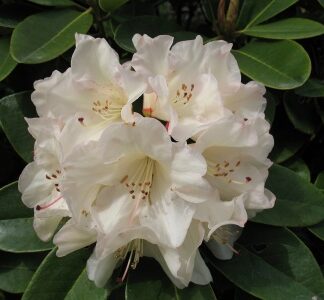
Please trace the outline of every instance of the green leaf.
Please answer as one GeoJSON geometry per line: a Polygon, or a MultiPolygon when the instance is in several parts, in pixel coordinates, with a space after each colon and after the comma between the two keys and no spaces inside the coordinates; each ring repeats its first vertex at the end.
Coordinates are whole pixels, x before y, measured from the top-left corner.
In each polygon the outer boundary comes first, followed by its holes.
{"type": "Polygon", "coordinates": [[[21,92],[19,93],[13,94],[5,97],[0,100],[0,120],[2,128],[11,144],[15,150],[26,162],[30,162],[33,158],[33,152],[34,140],[28,132],[27,128],[27,124],[24,119],[24,117],[34,117],[36,114],[35,109],[30,99],[30,92],[21,92]]]}
{"type": "Polygon", "coordinates": [[[0,220],[20,218],[24,218],[33,217],[34,214],[32,209],[26,207],[21,200],[21,194],[18,190],[18,185],[16,181],[5,186],[0,189],[0,220]]]}
{"type": "Polygon", "coordinates": [[[251,225],[246,227],[240,240],[240,244],[242,244],[250,251],[256,254],[266,262],[308,289],[320,298],[319,295],[324,296],[324,280],[320,268],[312,254],[312,253],[300,239],[288,229],[261,225],[251,225]]]}
{"type": "Polygon", "coordinates": [[[10,44],[10,38],[6,37],[0,37],[0,81],[2,80],[9,75],[16,66],[17,64],[13,59],[10,54],[9,50],[10,44]]]}
{"type": "Polygon", "coordinates": [[[302,39],[316,36],[324,34],[324,26],[320,23],[308,19],[302,18],[289,18],[271,23],[249,27],[241,31],[243,34],[256,37],[272,39],[302,39]]]}
{"type": "Polygon", "coordinates": [[[214,260],[213,265],[216,268],[229,280],[242,289],[251,294],[262,299],[271,300],[284,300],[291,299],[308,300],[313,298],[314,294],[302,285],[266,262],[263,259],[249,251],[242,246],[236,246],[236,247],[240,254],[227,261],[214,260]]]}
{"type": "Polygon", "coordinates": [[[306,134],[312,134],[316,131],[320,124],[320,120],[317,114],[314,101],[302,99],[294,94],[292,93],[286,93],[284,97],[284,101],[283,101],[286,112],[289,119],[296,129],[306,134]]]}
{"type": "Polygon", "coordinates": [[[39,239],[36,234],[33,227],[33,218],[14,218],[16,219],[0,220],[0,250],[16,253],[29,252],[39,252],[49,250],[54,247],[52,242],[44,242],[39,239]]]}
{"type": "Polygon", "coordinates": [[[99,0],[99,5],[101,8],[103,10],[107,12],[111,12],[117,9],[124,4],[130,0],[99,0]]]}
{"type": "Polygon", "coordinates": [[[70,6],[74,5],[73,1],[69,0],[27,0],[30,2],[35,3],[41,5],[48,6],[52,6],[63,7],[70,6]]]}
{"type": "Polygon", "coordinates": [[[22,300],[46,299],[46,300],[69,299],[75,299],[79,300],[84,299],[88,299],[103,300],[107,298],[106,292],[102,289],[96,288],[92,283],[87,280],[85,270],[86,262],[91,252],[91,248],[87,247],[63,257],[56,257],[56,248],[49,253],[35,273],[26,290],[23,296],[22,300]]]}
{"type": "Polygon", "coordinates": [[[306,97],[324,97],[324,82],[317,79],[308,79],[304,85],[296,89],[295,92],[298,95],[306,97]]]}
{"type": "Polygon", "coordinates": [[[324,0],[318,0],[319,4],[324,8],[324,0]]]}
{"type": "Polygon", "coordinates": [[[26,288],[29,282],[37,268],[40,264],[43,258],[43,255],[37,254],[15,254],[3,252],[0,255],[0,289],[10,293],[22,293],[26,288]]]}
{"type": "Polygon", "coordinates": [[[92,25],[92,16],[89,10],[81,13],[72,9],[63,9],[59,10],[52,10],[33,15],[28,17],[23,21],[17,25],[13,32],[11,40],[11,46],[10,50],[13,57],[17,62],[24,63],[34,64],[48,61],[60,55],[74,45],[74,36],[76,32],[81,33],[86,33],[92,25]],[[40,28],[43,30],[35,30],[35,28],[40,28]],[[50,26],[48,25],[49,20],[51,20],[50,26]]]}
{"type": "Polygon", "coordinates": [[[315,182],[315,186],[319,189],[324,191],[324,171],[323,171],[319,173],[317,177],[315,182]]]}
{"type": "Polygon", "coordinates": [[[277,89],[292,89],[302,85],[309,77],[311,69],[311,64],[310,59],[306,51],[296,42],[288,40],[284,40],[282,41],[269,42],[261,41],[253,41],[242,48],[233,52],[237,60],[242,73],[254,80],[258,81],[269,87],[277,89]]]}
{"type": "Polygon", "coordinates": [[[298,159],[293,159],[286,161],[283,165],[288,168],[290,169],[307,181],[310,182],[311,178],[310,171],[306,163],[301,159],[297,158],[298,159]]]}
{"type": "Polygon", "coordinates": [[[316,224],[324,220],[324,195],[310,183],[303,179],[292,171],[284,167],[277,165],[273,165],[269,171],[269,176],[266,184],[267,188],[275,194],[277,198],[274,208],[265,210],[256,215],[252,220],[255,222],[272,225],[279,226],[302,227],[316,224]]]}
{"type": "Polygon", "coordinates": [[[237,28],[247,28],[261,23],[280,13],[282,11],[286,9],[298,1],[299,0],[257,0],[259,1],[251,0],[245,0],[240,11],[237,23],[237,28]]]}
{"type": "Polygon", "coordinates": [[[108,293],[108,291],[102,288],[97,288],[92,281],[89,280],[87,274],[86,269],[84,269],[71,288],[64,299],[65,300],[89,300],[87,299],[96,300],[107,299],[108,293]]]}
{"type": "Polygon", "coordinates": [[[177,32],[182,30],[177,24],[173,23],[168,20],[159,17],[153,16],[138,16],[140,17],[135,17],[119,25],[116,31],[115,36],[115,42],[122,48],[127,51],[132,52],[136,52],[132,42],[132,38],[135,33],[144,34],[144,33],[152,37],[163,34],[172,34],[172,32],[177,32]]]}
{"type": "Polygon", "coordinates": [[[53,244],[51,242],[45,243],[40,240],[35,233],[33,226],[33,210],[24,206],[21,200],[21,195],[18,190],[17,182],[14,182],[0,189],[0,250],[17,253],[26,252],[38,252],[48,250],[53,248],[53,244]]]}
{"type": "Polygon", "coordinates": [[[188,287],[181,290],[175,287],[168,278],[157,263],[153,260],[143,259],[134,271],[130,272],[127,282],[125,294],[127,300],[149,300],[153,299],[166,300],[172,299],[177,300],[217,300],[210,285],[202,286],[192,284],[188,287]]]}

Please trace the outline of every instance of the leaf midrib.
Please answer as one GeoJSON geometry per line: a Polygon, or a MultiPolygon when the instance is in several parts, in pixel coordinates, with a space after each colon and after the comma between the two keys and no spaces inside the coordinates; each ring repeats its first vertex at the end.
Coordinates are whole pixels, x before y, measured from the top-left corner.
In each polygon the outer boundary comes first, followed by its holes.
{"type": "Polygon", "coordinates": [[[274,1],[277,1],[275,0],[271,0],[273,1],[269,2],[269,4],[265,6],[265,8],[258,13],[260,14],[258,14],[246,25],[245,29],[246,29],[252,25],[253,25],[253,24],[260,16],[261,15],[272,5],[274,1]]]}
{"type": "Polygon", "coordinates": [[[31,52],[26,56],[20,59],[17,58],[14,54],[14,53],[12,54],[14,58],[20,61],[25,62],[32,56],[36,53],[44,49],[45,48],[56,39],[65,31],[70,27],[82,17],[90,12],[90,9],[89,9],[82,13],[65,26],[58,32],[48,41],[38,48],[31,52]]]}
{"type": "Polygon", "coordinates": [[[268,67],[268,69],[272,70],[276,73],[277,73],[286,78],[292,81],[293,83],[298,84],[298,81],[297,81],[293,78],[284,73],[283,73],[279,70],[274,68],[270,65],[269,65],[255,57],[244,52],[237,50],[232,51],[235,52],[245,56],[257,62],[266,67],[268,67]]]}

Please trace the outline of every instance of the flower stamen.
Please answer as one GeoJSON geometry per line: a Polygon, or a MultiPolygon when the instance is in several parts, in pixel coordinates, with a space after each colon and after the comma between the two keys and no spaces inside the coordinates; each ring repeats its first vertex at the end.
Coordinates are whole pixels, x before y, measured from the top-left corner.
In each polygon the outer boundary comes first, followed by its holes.
{"type": "Polygon", "coordinates": [[[137,266],[141,257],[143,256],[143,240],[141,239],[135,239],[129,243],[125,246],[118,249],[115,253],[115,258],[119,260],[125,260],[128,254],[129,254],[128,260],[124,271],[122,276],[118,281],[122,283],[125,279],[128,273],[130,267],[134,270],[137,266]]]}
{"type": "Polygon", "coordinates": [[[60,196],[49,203],[45,205],[41,206],[42,205],[37,205],[36,208],[37,211],[42,210],[48,208],[63,198],[62,194],[61,196],[60,196]]]}
{"type": "Polygon", "coordinates": [[[239,160],[235,162],[229,162],[225,160],[221,163],[216,163],[208,159],[206,160],[208,165],[207,174],[215,177],[219,177],[224,179],[229,183],[242,184],[246,184],[253,180],[250,176],[246,176],[244,181],[242,181],[234,180],[232,176],[240,165],[241,161],[239,160]]]}

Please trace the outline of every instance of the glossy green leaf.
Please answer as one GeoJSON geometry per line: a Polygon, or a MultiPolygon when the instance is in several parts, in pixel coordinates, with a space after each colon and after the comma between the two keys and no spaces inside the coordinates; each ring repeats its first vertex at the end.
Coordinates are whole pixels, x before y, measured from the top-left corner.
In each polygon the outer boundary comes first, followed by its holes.
{"type": "Polygon", "coordinates": [[[302,85],[308,78],[310,74],[311,66],[310,58],[305,50],[297,43],[293,41],[286,40],[282,41],[269,42],[259,41],[253,41],[242,48],[238,50],[234,50],[233,53],[237,60],[241,71],[243,73],[252,79],[260,82],[269,87],[277,89],[292,89],[302,85]]]}
{"type": "Polygon", "coordinates": [[[92,281],[89,281],[87,273],[85,268],[75,281],[73,285],[67,294],[64,299],[67,300],[89,300],[87,299],[96,300],[101,300],[107,299],[108,293],[107,289],[101,288],[97,288],[92,281]]]}
{"type": "Polygon", "coordinates": [[[144,34],[144,33],[152,37],[163,34],[170,34],[173,32],[177,32],[182,30],[178,25],[171,22],[165,19],[159,17],[151,16],[140,16],[131,19],[119,25],[116,31],[115,36],[115,40],[118,45],[125,50],[131,52],[135,52],[135,49],[132,43],[132,38],[135,33],[144,34]]]}
{"type": "Polygon", "coordinates": [[[286,161],[283,165],[288,168],[290,169],[307,181],[310,182],[311,177],[309,168],[303,160],[298,158],[299,159],[293,159],[286,161]]]}
{"type": "Polygon", "coordinates": [[[299,0],[257,0],[259,1],[251,0],[244,0],[237,22],[237,28],[247,28],[261,23],[280,13],[282,11],[286,9],[298,1],[299,0]]]}
{"type": "Polygon", "coordinates": [[[167,300],[171,299],[178,300],[217,300],[210,285],[202,286],[192,284],[188,287],[180,290],[174,286],[162,270],[161,268],[155,261],[146,259],[141,262],[134,271],[130,272],[127,282],[125,294],[127,300],[153,300],[151,299],[167,300]]]}
{"type": "Polygon", "coordinates": [[[316,79],[310,79],[306,81],[306,83],[302,86],[300,87],[295,90],[295,93],[301,96],[308,97],[324,97],[324,82],[320,80],[316,79]]]}
{"type": "Polygon", "coordinates": [[[275,194],[277,199],[274,208],[265,210],[257,214],[252,220],[255,222],[272,225],[279,226],[302,227],[316,224],[324,220],[324,195],[310,183],[303,179],[292,171],[287,168],[277,165],[275,165],[270,168],[268,179],[266,183],[267,188],[275,194]]]}
{"type": "Polygon", "coordinates": [[[312,253],[300,239],[288,229],[269,226],[251,224],[245,228],[245,229],[239,243],[244,245],[247,249],[260,257],[266,262],[298,283],[302,285],[312,292],[319,298],[324,295],[324,280],[320,268],[312,254],[312,253]]]}
{"type": "Polygon", "coordinates": [[[19,218],[28,218],[34,216],[33,209],[31,209],[26,207],[21,200],[21,194],[18,190],[18,185],[16,181],[12,183],[5,186],[0,189],[0,220],[12,219],[19,218]]]}
{"type": "Polygon", "coordinates": [[[318,0],[319,4],[324,8],[324,0],[318,0]]]}
{"type": "MultiPolygon", "coordinates": [[[[88,282],[84,285],[81,284],[85,278],[83,273],[86,265],[86,262],[91,253],[91,248],[84,248],[63,257],[56,257],[56,248],[54,248],[47,256],[37,270],[29,284],[23,296],[23,300],[43,299],[50,300],[65,299],[66,295],[70,299],[106,299],[102,289],[98,289],[92,286],[91,285],[92,294],[91,298],[74,298],[74,295],[80,295],[81,291],[77,291],[73,289],[89,288],[88,282]]],[[[85,289],[83,293],[87,293],[85,289]]]]}
{"type": "Polygon", "coordinates": [[[111,12],[117,9],[124,4],[130,0],[99,0],[99,5],[101,8],[103,10],[107,12],[111,12]]]}
{"type": "Polygon", "coordinates": [[[0,220],[0,250],[16,253],[29,252],[39,252],[49,250],[53,248],[52,242],[44,242],[39,239],[36,234],[33,227],[33,218],[14,218],[16,219],[0,220]]]}
{"type": "Polygon", "coordinates": [[[81,13],[75,10],[66,8],[68,9],[52,10],[33,15],[28,17],[23,21],[14,29],[11,40],[11,46],[10,50],[13,57],[17,62],[33,64],[48,61],[60,55],[74,45],[74,37],[76,32],[81,33],[86,33],[92,25],[92,16],[89,10],[81,13]],[[35,28],[42,28],[42,30],[35,30],[35,28]],[[50,19],[50,26],[47,24],[50,19]]]}
{"type": "Polygon", "coordinates": [[[315,184],[317,188],[324,191],[324,171],[320,172],[322,173],[319,173],[316,179],[315,184]]]}
{"type": "Polygon", "coordinates": [[[47,6],[52,6],[63,7],[70,6],[74,5],[73,1],[69,0],[29,0],[27,1],[42,5],[47,6]]]}
{"type": "Polygon", "coordinates": [[[17,64],[13,59],[10,54],[9,50],[10,44],[10,38],[6,37],[0,37],[0,81],[2,80],[9,75],[16,66],[17,64]]]}
{"type": "Polygon", "coordinates": [[[301,18],[290,18],[271,23],[249,27],[241,31],[243,34],[256,37],[272,39],[302,39],[316,36],[324,34],[324,25],[321,24],[312,20],[301,18]]]}
{"type": "Polygon", "coordinates": [[[303,300],[310,299],[315,295],[311,291],[271,265],[258,256],[241,246],[236,246],[236,247],[240,254],[234,257],[230,260],[223,261],[215,259],[213,265],[216,268],[226,277],[236,285],[247,292],[262,299],[271,300],[277,300],[298,299],[303,300]]]}
{"type": "Polygon", "coordinates": [[[316,131],[320,124],[320,120],[317,114],[315,105],[314,101],[302,99],[298,96],[292,93],[286,93],[284,100],[284,106],[288,117],[291,122],[296,129],[306,134],[312,134],[316,131]]]}
{"type": "Polygon", "coordinates": [[[33,226],[33,210],[24,206],[21,200],[21,195],[17,188],[17,182],[14,182],[0,189],[0,250],[17,253],[28,252],[38,252],[48,250],[53,248],[53,244],[50,242],[45,243],[40,240],[35,233],[33,226]]]}
{"type": "Polygon", "coordinates": [[[2,128],[11,144],[18,154],[27,162],[31,161],[33,157],[33,150],[34,140],[28,132],[27,128],[27,124],[24,119],[24,117],[34,117],[36,114],[35,109],[30,99],[30,92],[21,92],[19,93],[13,94],[5,97],[0,100],[0,120],[2,128]]]}
{"type": "Polygon", "coordinates": [[[1,252],[0,255],[0,289],[10,293],[22,293],[25,289],[37,268],[40,264],[43,258],[43,254],[33,254],[29,253],[20,254],[16,254],[1,252]]]}

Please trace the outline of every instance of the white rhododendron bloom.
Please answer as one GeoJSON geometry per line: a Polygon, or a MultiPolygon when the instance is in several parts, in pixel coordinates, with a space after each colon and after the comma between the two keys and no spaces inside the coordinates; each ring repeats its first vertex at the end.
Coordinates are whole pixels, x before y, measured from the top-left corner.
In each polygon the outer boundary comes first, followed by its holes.
{"type": "MultiPolygon", "coordinates": [[[[184,285],[188,285],[192,275],[196,252],[204,237],[204,230],[199,222],[192,224],[196,203],[214,199],[214,191],[203,177],[207,169],[206,162],[200,154],[184,144],[179,145],[172,142],[163,125],[155,119],[139,117],[133,125],[114,123],[104,131],[100,139],[78,148],[66,166],[66,178],[63,192],[73,215],[81,228],[98,231],[98,242],[95,252],[88,265],[90,272],[98,283],[105,282],[109,277],[117,262],[116,253],[120,251],[126,255],[129,249],[134,252],[133,263],[136,264],[140,256],[144,255],[143,244],[148,245],[145,241],[157,246],[164,257],[172,275],[184,285]],[[192,256],[191,261],[183,260],[188,266],[183,266],[179,257],[173,249],[180,251],[188,251],[186,255],[192,256]],[[108,270],[104,274],[100,268],[102,259],[106,262],[108,270]],[[187,235],[190,225],[192,234],[187,235]],[[170,257],[170,251],[175,253],[170,257]]],[[[70,236],[75,229],[70,226],[71,233],[63,227],[54,240],[58,246],[60,255],[64,255],[71,251],[70,236]]],[[[210,277],[207,272],[206,279],[210,277]]],[[[91,234],[88,239],[92,240],[91,234]]]]}
{"type": "Polygon", "coordinates": [[[34,84],[35,90],[32,95],[32,100],[40,117],[50,117],[64,121],[77,114],[77,118],[80,123],[86,126],[94,126],[98,129],[105,128],[109,123],[117,121],[133,122],[132,109],[132,104],[143,92],[145,85],[143,81],[138,74],[125,68],[119,63],[119,59],[117,54],[104,39],[96,39],[86,35],[76,34],[76,48],[71,60],[71,68],[67,69],[63,74],[55,70],[51,77],[38,81],[34,84]]]}
{"type": "Polygon", "coordinates": [[[70,216],[69,210],[61,193],[61,187],[63,172],[62,164],[64,155],[61,141],[63,124],[51,118],[35,118],[33,119],[26,119],[29,125],[29,131],[36,140],[34,150],[34,162],[27,165],[20,176],[18,183],[19,190],[22,194],[22,200],[26,206],[33,208],[35,213],[34,222],[34,228],[40,239],[46,241],[50,239],[54,233],[57,226],[63,217],[70,216]]]}
{"type": "Polygon", "coordinates": [[[232,45],[222,41],[216,41],[203,45],[202,37],[198,36],[195,40],[176,43],[170,50],[174,38],[170,36],[159,36],[153,39],[145,35],[135,35],[133,41],[137,52],[133,55],[132,65],[136,71],[144,76],[149,84],[144,97],[144,113],[169,122],[169,133],[177,140],[185,140],[205,129],[213,122],[230,114],[229,110],[224,106],[224,95],[229,95],[240,88],[240,72],[236,61],[230,51],[232,45]]]}
{"type": "Polygon", "coordinates": [[[236,252],[234,244],[241,233],[247,220],[261,210],[273,207],[276,197],[264,187],[271,161],[267,157],[274,144],[264,113],[265,106],[264,87],[256,82],[242,83],[239,69],[234,56],[230,53],[231,45],[224,41],[216,41],[205,44],[199,35],[195,40],[179,42],[172,46],[173,38],[165,35],[153,38],[136,34],[133,39],[136,51],[131,60],[121,66],[118,56],[105,40],[76,34],[76,50],[72,56],[71,68],[62,73],[55,71],[51,77],[36,82],[32,98],[40,118],[27,119],[29,130],[35,139],[34,162],[27,165],[20,177],[19,184],[23,202],[35,211],[34,228],[41,239],[50,240],[64,216],[67,221],[53,237],[59,257],[95,243],[93,252],[87,263],[88,276],[98,286],[104,286],[115,269],[119,269],[119,280],[124,281],[129,271],[137,266],[143,256],[154,258],[177,287],[182,288],[191,283],[206,284],[213,279],[199,251],[199,246],[205,241],[215,256],[221,259],[228,259],[236,252]],[[134,110],[133,102],[143,100],[143,116],[134,110]]]}

